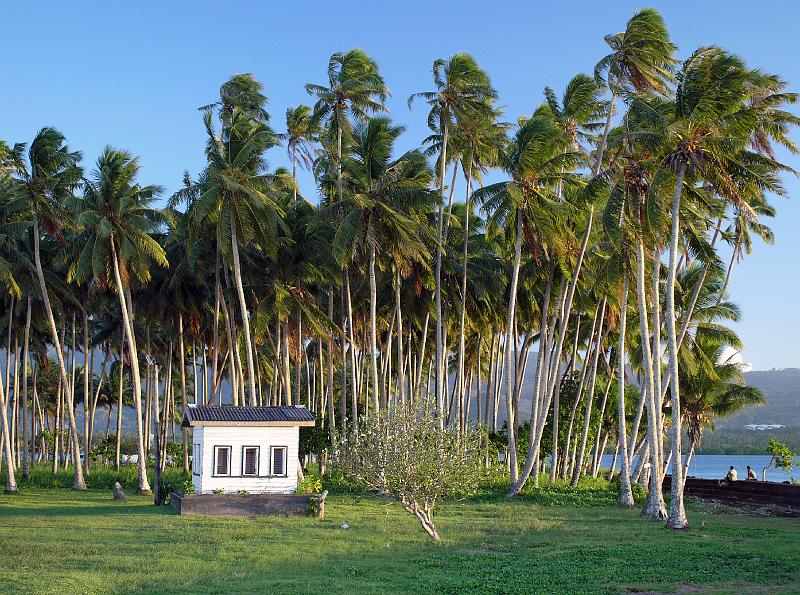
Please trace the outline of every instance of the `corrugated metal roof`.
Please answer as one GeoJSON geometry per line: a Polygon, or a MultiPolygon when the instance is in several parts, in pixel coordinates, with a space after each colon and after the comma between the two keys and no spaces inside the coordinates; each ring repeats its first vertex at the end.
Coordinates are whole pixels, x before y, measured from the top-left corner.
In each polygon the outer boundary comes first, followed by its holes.
{"type": "Polygon", "coordinates": [[[225,406],[188,406],[186,410],[184,425],[200,425],[204,422],[215,422],[220,423],[229,422],[233,424],[240,423],[256,424],[261,423],[267,424],[274,423],[301,422],[314,422],[314,417],[304,406],[281,406],[259,407],[247,406],[243,407],[225,406]]]}

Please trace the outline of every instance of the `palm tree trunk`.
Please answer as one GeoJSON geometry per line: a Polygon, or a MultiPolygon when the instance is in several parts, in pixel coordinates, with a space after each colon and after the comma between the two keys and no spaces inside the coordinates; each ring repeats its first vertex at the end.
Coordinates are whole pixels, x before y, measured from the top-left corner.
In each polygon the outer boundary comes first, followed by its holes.
{"type": "Polygon", "coordinates": [[[666,292],[666,313],[668,352],[668,361],[671,386],[672,447],[675,464],[672,465],[671,495],[667,527],[675,529],[688,529],[688,520],[684,511],[681,445],[681,416],[678,371],[678,346],[676,333],[675,308],[675,288],[680,220],[680,198],[687,165],[682,163],[678,171],[672,206],[672,224],[670,240],[668,274],[666,292]]]}
{"type": "Polygon", "coordinates": [[[112,257],[112,266],[118,292],[122,314],[124,330],[127,338],[133,389],[133,400],[136,413],[137,429],[138,481],[138,492],[142,494],[150,494],[151,492],[146,470],[146,455],[144,445],[144,433],[142,415],[141,392],[141,381],[138,360],[138,354],[131,317],[132,305],[127,303],[125,290],[122,283],[114,236],[110,236],[110,241],[112,257]]]}
{"type": "MultiPolygon", "coordinates": [[[[216,289],[219,285],[219,247],[217,243],[215,252],[216,256],[214,278],[215,276],[215,294],[213,336],[212,378],[213,384],[211,388],[211,394],[206,390],[204,390],[203,397],[203,403],[208,404],[211,395],[215,394],[217,388],[216,384],[220,346],[219,329],[220,305],[220,298],[219,293],[216,289]]],[[[196,345],[195,339],[193,336],[192,345],[193,379],[194,381],[194,403],[196,406],[199,402],[198,397],[196,345]]]]}
{"type": "MultiPolygon", "coordinates": [[[[124,339],[120,341],[119,363],[119,377],[118,394],[117,407],[116,430],[115,453],[115,469],[119,471],[121,464],[121,443],[122,421],[123,397],[123,380],[124,358],[124,339]]],[[[146,429],[149,438],[149,424],[146,429]]]]}
{"type": "Polygon", "coordinates": [[[90,461],[89,452],[91,448],[89,427],[90,411],[90,364],[89,337],[88,314],[88,297],[84,296],[82,308],[83,346],[84,362],[83,369],[84,399],[83,403],[84,415],[84,449],[85,451],[84,460],[85,474],[90,474],[90,461]]]}
{"type": "Polygon", "coordinates": [[[290,367],[289,355],[288,330],[289,332],[288,320],[283,319],[281,335],[282,347],[281,352],[282,372],[284,391],[284,405],[292,405],[292,393],[290,367]]]}
{"type": "Polygon", "coordinates": [[[297,188],[296,165],[296,144],[292,142],[292,179],[294,183],[293,186],[293,204],[297,202],[297,188]]]}
{"type": "Polygon", "coordinates": [[[106,373],[109,354],[108,350],[104,348],[104,355],[101,369],[101,373],[98,380],[97,386],[93,387],[94,395],[91,407],[91,416],[89,426],[89,431],[90,437],[89,441],[90,447],[93,442],[96,415],[98,402],[103,383],[106,373]]]}
{"type": "Polygon", "coordinates": [[[594,396],[598,363],[600,353],[602,349],[602,332],[604,321],[606,305],[606,299],[604,298],[601,304],[598,325],[598,343],[594,353],[590,375],[589,392],[588,390],[586,410],[584,417],[584,425],[579,448],[576,453],[576,462],[571,481],[571,487],[577,487],[580,477],[584,459],[591,419],[592,408],[594,396]]]}
{"type": "MultiPolygon", "coordinates": [[[[550,360],[550,379],[545,393],[539,422],[536,428],[531,428],[532,434],[535,430],[534,448],[529,451],[528,456],[533,459],[537,458],[547,417],[546,413],[549,409],[552,399],[560,378],[560,368],[561,356],[566,335],[569,317],[582,265],[589,243],[593,224],[594,206],[589,209],[588,218],[584,235],[577,257],[573,275],[566,293],[557,301],[562,305],[558,310],[561,314],[561,322],[559,326],[558,338],[550,360]]],[[[519,488],[520,491],[524,482],[519,488]]]]}
{"type": "Polygon", "coordinates": [[[447,144],[449,140],[449,128],[447,118],[441,117],[442,143],[440,157],[440,201],[438,214],[437,241],[435,252],[435,297],[436,319],[435,388],[436,406],[439,418],[440,429],[444,427],[444,391],[446,380],[446,375],[443,365],[444,354],[443,349],[443,330],[441,284],[442,246],[445,182],[447,162],[447,144]]]}
{"type": "MultiPolygon", "coordinates": [[[[369,264],[370,316],[370,356],[371,378],[373,389],[373,406],[376,413],[380,410],[380,401],[377,389],[378,383],[377,354],[376,310],[377,296],[375,269],[376,250],[374,242],[370,242],[369,251],[369,264]]],[[[349,304],[349,285],[348,287],[348,306],[349,304]]]]}
{"type": "Polygon", "coordinates": [[[618,441],[620,454],[622,458],[620,481],[620,505],[629,508],[635,506],[630,481],[630,462],[628,457],[625,406],[625,368],[626,324],[628,293],[628,274],[627,269],[623,274],[623,286],[620,301],[618,359],[618,427],[619,437],[618,441]]]}
{"type": "Polygon", "coordinates": [[[151,449],[151,430],[153,423],[151,414],[152,410],[152,396],[153,390],[151,368],[152,353],[149,327],[146,331],[146,360],[144,386],[144,433],[145,453],[149,457],[151,449]]]}
{"type": "Polygon", "coordinates": [[[459,399],[463,399],[464,389],[465,327],[465,316],[467,284],[468,245],[469,235],[470,209],[471,167],[469,167],[466,178],[466,187],[463,248],[462,253],[461,305],[459,314],[458,359],[458,368],[457,381],[459,389],[459,399]]]}
{"type": "Polygon", "coordinates": [[[28,424],[28,373],[29,351],[29,343],[31,320],[31,296],[29,295],[27,299],[26,317],[23,346],[23,384],[22,388],[23,410],[22,431],[23,429],[23,442],[22,479],[27,480],[30,475],[31,458],[34,454],[33,448],[29,447],[28,438],[33,436],[33,421],[32,417],[30,430],[28,424]]]}
{"type": "Polygon", "coordinates": [[[359,395],[357,389],[357,372],[354,337],[352,299],[351,294],[349,270],[345,269],[345,294],[347,310],[349,342],[350,346],[349,350],[351,362],[351,408],[353,419],[353,425],[354,433],[357,426],[358,418],[358,401],[359,395]]]}
{"type": "MultiPolygon", "coordinates": [[[[181,386],[181,397],[182,413],[185,414],[187,406],[187,396],[185,370],[185,353],[184,340],[183,317],[182,313],[179,313],[179,359],[181,386]]],[[[183,467],[184,473],[189,473],[188,438],[188,428],[183,428],[182,432],[183,444],[183,467]]]]}
{"type": "Polygon", "coordinates": [[[659,443],[657,450],[659,459],[657,467],[660,478],[663,474],[664,452],[664,440],[662,406],[663,401],[661,389],[661,325],[660,284],[661,256],[659,252],[655,250],[654,258],[652,287],[653,311],[653,319],[651,351],[653,363],[654,397],[654,410],[656,414],[656,432],[659,443]]]}
{"type": "MultiPolygon", "coordinates": [[[[328,392],[327,400],[329,427],[329,432],[332,440],[334,435],[336,427],[335,411],[334,398],[335,400],[334,385],[334,350],[333,333],[329,333],[327,339],[327,377],[326,388],[328,392]]],[[[329,321],[333,321],[334,310],[333,301],[333,288],[328,289],[328,302],[327,309],[329,321]]]]}
{"type": "MultiPolygon", "coordinates": [[[[0,382],[0,408],[3,410],[0,412],[2,424],[2,445],[5,457],[7,468],[5,493],[18,493],[18,489],[15,474],[15,462],[12,450],[7,410],[6,394],[2,382],[0,382]]],[[[9,315],[9,326],[11,323],[11,315],[9,315]]]]}
{"type": "Polygon", "coordinates": [[[602,335],[602,324],[599,319],[600,313],[600,308],[597,308],[593,317],[593,321],[589,338],[584,364],[581,369],[581,374],[566,433],[565,440],[563,458],[564,464],[562,470],[562,478],[566,479],[569,474],[568,463],[570,459],[572,444],[572,435],[578,408],[582,399],[585,384],[589,368],[586,364],[592,356],[592,354],[597,353],[600,348],[600,344],[602,335]]]}
{"type": "Polygon", "coordinates": [[[607,141],[611,125],[612,118],[615,106],[616,96],[616,91],[612,90],[611,96],[609,104],[609,108],[603,134],[600,145],[598,149],[598,156],[592,171],[593,175],[598,175],[601,167],[605,149],[607,145],[607,141]]]}
{"type": "MultiPolygon", "coordinates": [[[[77,437],[77,429],[75,421],[71,386],[69,381],[56,325],[48,293],[41,261],[38,219],[35,215],[33,225],[35,266],[47,320],[58,362],[61,381],[65,388],[69,406],[70,416],[70,425],[75,436],[77,437]]],[[[73,487],[77,490],[86,490],[83,475],[82,465],[78,464],[75,471],[73,487]]],[[[73,446],[76,452],[75,460],[80,461],[79,444],[75,439],[73,446]]]]}
{"type": "Polygon", "coordinates": [[[735,247],[731,255],[724,280],[723,285],[719,292],[716,304],[718,306],[722,302],[730,280],[737,253],[735,247]]]}
{"type": "Polygon", "coordinates": [[[513,369],[514,351],[512,347],[516,341],[514,330],[517,287],[521,257],[522,231],[522,213],[516,212],[516,234],[514,258],[510,289],[506,333],[506,359],[508,438],[510,473],[510,478],[512,485],[516,484],[518,479],[516,433],[516,423],[514,417],[513,405],[514,377],[513,369]]]}
{"type": "Polygon", "coordinates": [[[661,475],[658,470],[660,458],[659,454],[658,419],[659,414],[655,406],[654,364],[650,347],[650,332],[648,326],[647,299],[645,284],[645,261],[643,244],[640,238],[637,244],[637,286],[636,290],[639,314],[640,335],[643,363],[645,374],[644,396],[647,407],[647,417],[648,445],[651,459],[650,488],[648,498],[641,514],[655,520],[664,520],[666,516],[666,508],[663,498],[661,483],[661,475]]]}
{"type": "MultiPolygon", "coordinates": [[[[239,406],[239,383],[237,378],[235,356],[237,351],[237,347],[234,339],[232,321],[232,309],[227,308],[227,303],[222,292],[221,280],[217,277],[217,287],[216,292],[219,297],[224,319],[229,355],[229,381],[232,393],[231,397],[233,406],[239,406]]],[[[222,404],[222,397],[220,397],[220,404],[222,404]]]]}
{"type": "Polygon", "coordinates": [[[395,289],[394,287],[397,324],[397,329],[396,333],[397,339],[397,386],[399,398],[401,403],[405,403],[406,397],[404,362],[403,330],[401,296],[401,289],[402,279],[399,268],[395,267],[395,289]]]}
{"type": "Polygon", "coordinates": [[[609,367],[609,377],[606,389],[600,406],[596,431],[592,470],[592,476],[596,478],[599,467],[599,463],[608,437],[608,432],[605,433],[605,437],[601,447],[601,442],[600,437],[602,433],[603,425],[603,420],[608,398],[612,384],[612,369],[609,367]]]}
{"type": "MultiPolygon", "coordinates": [[[[424,368],[428,332],[430,317],[429,310],[426,313],[421,336],[421,343],[417,360],[417,376],[415,384],[415,395],[419,395],[421,393],[422,385],[422,380],[424,368]]],[[[426,399],[430,389],[429,382],[426,388],[426,399]]]]}
{"type": "Polygon", "coordinates": [[[248,376],[250,395],[249,402],[251,406],[255,406],[257,397],[255,381],[252,344],[251,339],[249,319],[245,297],[242,282],[240,261],[236,226],[232,218],[231,223],[231,241],[234,269],[234,277],[238,296],[242,319],[247,361],[248,376]]]}
{"type": "Polygon", "coordinates": [[[688,476],[689,467],[692,459],[694,455],[697,444],[697,440],[692,440],[690,450],[686,457],[683,469],[684,477],[688,476]]]}

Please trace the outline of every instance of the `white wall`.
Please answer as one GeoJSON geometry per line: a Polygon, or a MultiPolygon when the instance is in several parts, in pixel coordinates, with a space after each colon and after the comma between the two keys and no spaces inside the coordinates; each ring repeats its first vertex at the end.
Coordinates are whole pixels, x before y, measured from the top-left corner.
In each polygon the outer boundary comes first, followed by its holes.
{"type": "Polygon", "coordinates": [[[193,428],[193,444],[200,444],[202,452],[202,476],[192,475],[195,493],[212,493],[220,488],[229,494],[245,490],[251,493],[294,493],[297,487],[299,427],[239,427],[199,426],[193,428]],[[243,446],[260,446],[259,477],[241,477],[242,467],[243,446]],[[214,446],[231,446],[231,476],[214,477],[214,446]],[[286,461],[287,477],[269,477],[271,462],[271,446],[287,446],[286,461]]]}

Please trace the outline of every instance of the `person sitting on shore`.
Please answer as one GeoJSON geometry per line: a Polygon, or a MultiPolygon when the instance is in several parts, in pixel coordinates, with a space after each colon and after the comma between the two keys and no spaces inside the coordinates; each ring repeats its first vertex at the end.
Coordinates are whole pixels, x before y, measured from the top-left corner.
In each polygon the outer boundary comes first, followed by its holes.
{"type": "Polygon", "coordinates": [[[725,481],[729,482],[737,480],[738,476],[737,470],[731,465],[729,470],[725,478],[725,481]]]}
{"type": "Polygon", "coordinates": [[[747,468],[747,473],[746,480],[749,481],[757,481],[758,479],[756,474],[754,470],[748,465],[747,468]]]}

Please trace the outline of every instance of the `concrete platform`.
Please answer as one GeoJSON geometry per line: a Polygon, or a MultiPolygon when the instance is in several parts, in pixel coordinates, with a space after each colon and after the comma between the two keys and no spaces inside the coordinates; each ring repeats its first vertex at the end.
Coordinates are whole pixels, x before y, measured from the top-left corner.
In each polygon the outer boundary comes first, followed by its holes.
{"type": "Polygon", "coordinates": [[[253,494],[249,495],[233,494],[191,494],[183,495],[172,492],[171,497],[171,504],[182,515],[199,515],[233,517],[264,516],[290,516],[299,515],[303,516],[309,514],[309,496],[293,494],[253,494]]]}

